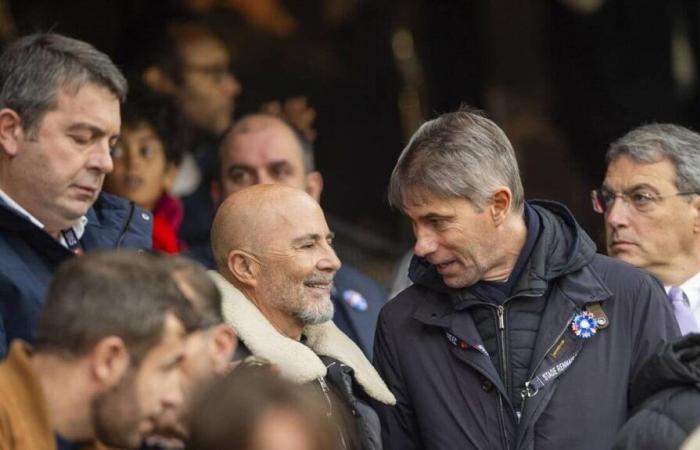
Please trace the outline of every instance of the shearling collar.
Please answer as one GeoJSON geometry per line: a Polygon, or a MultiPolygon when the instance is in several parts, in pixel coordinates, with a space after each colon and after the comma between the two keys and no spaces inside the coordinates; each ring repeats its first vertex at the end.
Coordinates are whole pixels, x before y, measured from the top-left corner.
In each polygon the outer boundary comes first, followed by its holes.
{"type": "Polygon", "coordinates": [[[238,337],[254,355],[265,359],[278,366],[282,375],[296,383],[307,383],[326,375],[326,367],[317,355],[329,356],[353,368],[355,379],[364,389],[369,396],[380,402],[392,405],[396,402],[394,397],[374,368],[354,342],[339,330],[332,321],[316,325],[307,325],[302,332],[307,337],[306,345],[280,334],[255,306],[237,289],[216,271],[209,271],[210,275],[222,293],[222,309],[224,318],[228,324],[232,326],[238,337]]]}

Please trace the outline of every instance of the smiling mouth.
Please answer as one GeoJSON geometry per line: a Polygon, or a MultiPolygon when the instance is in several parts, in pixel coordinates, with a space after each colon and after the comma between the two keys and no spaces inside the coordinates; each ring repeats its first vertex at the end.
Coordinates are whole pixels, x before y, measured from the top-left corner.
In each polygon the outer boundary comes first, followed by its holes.
{"type": "Polygon", "coordinates": [[[303,283],[307,287],[315,289],[324,290],[330,290],[332,283],[331,281],[307,281],[303,283]]]}

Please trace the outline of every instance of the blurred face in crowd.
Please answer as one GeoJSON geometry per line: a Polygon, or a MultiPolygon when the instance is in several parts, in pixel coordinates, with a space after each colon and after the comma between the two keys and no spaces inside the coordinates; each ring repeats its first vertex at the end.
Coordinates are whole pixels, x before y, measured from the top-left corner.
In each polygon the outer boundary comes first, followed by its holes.
{"type": "Polygon", "coordinates": [[[461,288],[470,286],[481,280],[496,280],[501,272],[502,255],[497,252],[498,244],[496,237],[496,227],[489,208],[479,211],[471,201],[463,198],[439,198],[426,193],[418,193],[414,201],[408,201],[404,211],[411,221],[416,239],[414,250],[416,255],[425,259],[435,267],[446,285],[452,288],[461,288]]]}
{"type": "Polygon", "coordinates": [[[142,208],[152,211],[154,207],[164,192],[168,190],[173,183],[177,170],[174,164],[168,162],[162,140],[148,123],[141,122],[123,127],[118,141],[112,153],[114,170],[105,180],[105,190],[133,201],[142,208]]]}
{"type": "Polygon", "coordinates": [[[31,130],[25,129],[15,111],[8,109],[0,111],[1,145],[5,153],[5,162],[0,168],[0,188],[42,223],[50,234],[57,236],[60,231],[70,227],[81,217],[85,215],[100,193],[105,175],[112,170],[111,148],[116,142],[120,127],[120,107],[118,99],[106,88],[89,82],[77,90],[66,88],[58,89],[55,107],[49,110],[31,130]]]}
{"type": "Polygon", "coordinates": [[[687,264],[694,256],[696,235],[698,231],[698,220],[700,205],[700,198],[693,196],[676,195],[679,191],[676,185],[676,171],[672,161],[661,157],[656,163],[640,163],[624,155],[612,161],[608,166],[602,189],[610,199],[610,203],[605,210],[605,218],[607,249],[609,255],[650,271],[664,280],[666,273],[687,264]]]}
{"type": "Polygon", "coordinates": [[[281,184],[304,190],[319,202],[322,186],[321,175],[315,171],[307,173],[304,166],[303,151],[298,140],[288,126],[277,119],[264,116],[252,116],[244,120],[249,131],[241,132],[231,131],[222,143],[220,150],[220,169],[219,180],[213,187],[214,202],[219,203],[231,194],[246,187],[257,184],[281,184]]]}
{"type": "Polygon", "coordinates": [[[148,434],[152,433],[161,415],[169,409],[181,407],[183,401],[180,366],[184,355],[186,339],[185,331],[182,323],[171,314],[167,314],[160,342],[147,352],[138,366],[129,368],[117,386],[95,398],[91,410],[97,439],[109,446],[123,448],[137,448],[148,434]]]}
{"type": "Polygon", "coordinates": [[[225,131],[231,123],[234,110],[235,98],[241,93],[241,87],[238,81],[230,70],[230,59],[227,50],[221,41],[212,36],[201,35],[191,40],[180,40],[179,51],[181,63],[181,83],[174,89],[172,93],[180,110],[187,119],[199,129],[215,136],[219,135],[225,131]]]}
{"type": "Polygon", "coordinates": [[[165,449],[173,449],[184,448],[184,442],[187,437],[184,417],[189,408],[189,404],[196,389],[212,379],[215,375],[222,375],[229,369],[236,343],[235,335],[228,325],[219,324],[188,334],[186,341],[184,355],[181,364],[182,381],[181,385],[185,401],[180,408],[168,408],[158,418],[154,434],[148,437],[147,442],[165,449]]]}
{"type": "Polygon", "coordinates": [[[259,244],[259,249],[255,252],[261,266],[258,275],[256,296],[269,307],[282,312],[303,324],[321,323],[331,319],[333,315],[333,304],[330,298],[330,294],[333,278],[341,264],[331,246],[333,235],[329,230],[320,206],[310,197],[304,194],[289,197],[288,206],[283,213],[275,214],[263,230],[259,230],[260,235],[265,236],[265,240],[259,244]]]}
{"type": "Polygon", "coordinates": [[[251,444],[248,450],[320,450],[315,433],[308,422],[308,418],[291,408],[270,408],[258,421],[252,435],[251,444]]]}

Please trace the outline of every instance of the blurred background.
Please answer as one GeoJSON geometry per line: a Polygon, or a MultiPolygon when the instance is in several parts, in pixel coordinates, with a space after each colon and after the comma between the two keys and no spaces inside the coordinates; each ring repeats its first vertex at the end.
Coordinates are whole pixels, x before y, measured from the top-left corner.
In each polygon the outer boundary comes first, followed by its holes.
{"type": "Polygon", "coordinates": [[[409,224],[386,203],[386,185],[397,156],[420,122],[468,103],[483,109],[507,132],[518,154],[527,197],[556,199],[568,205],[591,236],[601,243],[602,218],[593,215],[588,193],[602,182],[606,146],[631,128],[646,122],[673,122],[700,129],[697,70],[700,59],[700,3],[696,0],[395,0],[72,0],[0,0],[0,42],[4,45],[23,33],[51,30],[87,41],[111,55],[127,72],[143,36],[169,17],[198,17],[223,39],[231,55],[231,69],[243,88],[236,102],[236,116],[257,110],[263,102],[304,96],[316,113],[314,124],[316,162],[325,179],[322,203],[333,227],[341,236],[338,250],[342,258],[384,282],[389,278],[395,262],[413,243],[409,224]]]}

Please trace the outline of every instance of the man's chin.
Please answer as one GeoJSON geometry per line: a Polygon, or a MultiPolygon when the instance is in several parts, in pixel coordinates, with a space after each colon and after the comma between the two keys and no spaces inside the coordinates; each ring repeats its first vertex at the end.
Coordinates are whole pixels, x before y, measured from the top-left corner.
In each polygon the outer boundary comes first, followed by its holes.
{"type": "Polygon", "coordinates": [[[148,448],[155,448],[165,450],[183,450],[185,447],[184,439],[178,437],[170,436],[152,435],[147,437],[144,441],[145,446],[148,448]]]}

